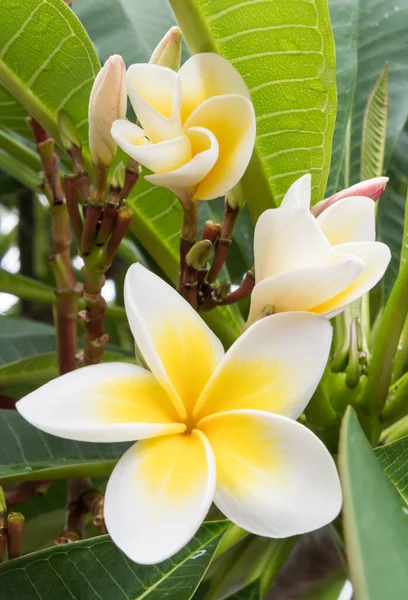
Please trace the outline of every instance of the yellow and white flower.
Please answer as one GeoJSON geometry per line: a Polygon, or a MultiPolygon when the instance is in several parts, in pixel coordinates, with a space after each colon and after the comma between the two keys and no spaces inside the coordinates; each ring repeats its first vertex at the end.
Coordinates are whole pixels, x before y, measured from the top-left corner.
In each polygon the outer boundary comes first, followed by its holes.
{"type": "Polygon", "coordinates": [[[224,195],[238,183],[245,171],[252,153],[255,139],[255,114],[247,87],[238,71],[225,59],[213,52],[193,56],[184,64],[178,74],[169,68],[152,64],[134,64],[128,69],[126,81],[129,98],[143,129],[125,120],[118,120],[113,124],[112,134],[118,145],[130,156],[153,172],[145,178],[154,184],[168,188],[178,195],[181,199],[208,200],[224,195]]]}
{"type": "Polygon", "coordinates": [[[291,311],[308,311],[331,318],[342,311],[349,304],[370,290],[383,276],[391,257],[390,250],[385,244],[375,241],[375,203],[371,198],[362,196],[345,197],[331,204],[315,218],[310,211],[311,187],[311,175],[304,175],[290,187],[279,208],[266,210],[256,223],[254,244],[256,284],[251,297],[251,304],[248,325],[264,314],[291,311]]]}
{"type": "Polygon", "coordinates": [[[332,336],[330,323],[322,317],[301,312],[268,317],[250,327],[225,354],[220,342],[188,303],[166,283],[140,265],[133,265],[127,275],[125,285],[126,311],[135,340],[152,372],[130,364],[114,363],[85,367],[55,379],[18,402],[17,409],[24,418],[43,431],[70,439],[93,442],[120,442],[142,440],[130,447],[115,467],[107,487],[105,502],[106,526],[115,543],[134,561],[145,564],[157,563],[173,555],[190,540],[204,519],[213,501],[230,520],[255,534],[279,538],[314,530],[332,521],[341,508],[341,489],[335,465],[325,446],[310,430],[296,422],[317,386],[326,364],[332,336]]]}

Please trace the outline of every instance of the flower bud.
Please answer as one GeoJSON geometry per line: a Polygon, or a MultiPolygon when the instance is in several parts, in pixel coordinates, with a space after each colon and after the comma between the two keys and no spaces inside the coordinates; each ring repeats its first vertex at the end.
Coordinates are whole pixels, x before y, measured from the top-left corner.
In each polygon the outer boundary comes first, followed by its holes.
{"type": "Polygon", "coordinates": [[[374,202],[378,200],[384,191],[389,179],[388,177],[379,177],[361,182],[339,192],[328,198],[323,200],[312,207],[311,211],[315,217],[322,213],[323,211],[336,202],[344,198],[356,196],[363,196],[371,198],[374,202]]]}
{"type": "Polygon", "coordinates": [[[122,57],[118,55],[113,55],[108,59],[96,78],[91,92],[89,104],[89,135],[91,158],[95,167],[109,167],[114,157],[117,146],[111,135],[111,126],[115,120],[124,118],[126,113],[126,98],[125,77],[126,69],[122,57]]]}
{"type": "Polygon", "coordinates": [[[182,37],[181,30],[176,25],[167,32],[154,51],[149,62],[151,64],[167,67],[177,72],[180,66],[182,43],[182,37]]]}

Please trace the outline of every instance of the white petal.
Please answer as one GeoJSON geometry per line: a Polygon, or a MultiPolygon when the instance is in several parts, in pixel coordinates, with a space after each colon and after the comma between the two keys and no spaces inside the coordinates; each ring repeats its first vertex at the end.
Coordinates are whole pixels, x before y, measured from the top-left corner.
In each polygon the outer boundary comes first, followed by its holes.
{"type": "Polygon", "coordinates": [[[249,532],[259,535],[280,538],[301,534],[317,529],[331,522],[340,512],[342,499],[340,483],[334,462],[323,443],[307,428],[288,418],[258,411],[238,411],[208,417],[200,423],[200,428],[209,440],[215,456],[217,473],[217,487],[215,502],[219,509],[232,521],[249,532]]]}
{"type": "Polygon", "coordinates": [[[173,139],[157,143],[148,143],[145,137],[143,137],[144,132],[137,126],[125,120],[116,120],[112,127],[112,136],[123,151],[147,168],[157,173],[163,173],[177,169],[182,165],[189,161],[192,155],[190,142],[187,136],[183,134],[173,139]]]}
{"type": "Polygon", "coordinates": [[[178,416],[170,399],[150,372],[137,366],[124,363],[107,363],[84,367],[51,381],[25,397],[16,404],[17,410],[30,423],[41,430],[51,434],[73,440],[95,442],[113,442],[130,441],[185,431],[185,425],[178,423],[178,416]]]}
{"type": "Polygon", "coordinates": [[[237,184],[245,172],[252,154],[255,140],[256,126],[254,109],[252,103],[242,96],[230,94],[211,98],[202,103],[190,116],[185,124],[185,130],[194,127],[201,127],[207,129],[213,133],[217,139],[219,148],[218,159],[213,168],[200,184],[193,198],[200,200],[208,200],[224,195],[237,184]]]}
{"type": "Polygon", "coordinates": [[[195,411],[198,419],[213,413],[242,409],[253,409],[277,413],[296,419],[303,411],[315,390],[323,374],[329,354],[332,336],[332,328],[328,321],[310,313],[294,312],[267,317],[251,326],[233,345],[226,354],[223,361],[205,389],[195,411]]]}
{"type": "Polygon", "coordinates": [[[284,271],[325,264],[329,262],[332,251],[331,246],[323,234],[315,219],[307,209],[299,208],[288,209],[284,208],[269,209],[262,213],[257,222],[255,229],[254,249],[255,259],[255,273],[257,283],[267,277],[284,271]]]}
{"type": "Polygon", "coordinates": [[[223,348],[220,342],[193,308],[170,286],[159,277],[149,271],[139,264],[130,266],[126,276],[124,293],[127,317],[136,342],[151,370],[172,398],[181,417],[185,418],[186,410],[192,409],[200,394],[224,354],[223,348]]]}
{"type": "Polygon", "coordinates": [[[150,140],[154,143],[177,137],[182,133],[177,119],[172,118],[174,113],[178,112],[179,96],[180,92],[177,74],[169,68],[151,64],[134,64],[127,70],[126,82],[128,94],[135,112],[150,140]]]}
{"type": "Polygon", "coordinates": [[[181,113],[182,124],[184,123],[197,107],[211,97],[229,94],[238,94],[250,100],[250,93],[242,77],[229,61],[215,53],[202,53],[191,57],[181,68],[179,72],[179,78],[182,90],[181,113]]]}
{"type": "Polygon", "coordinates": [[[339,254],[334,256],[331,262],[327,264],[297,269],[276,274],[266,278],[256,284],[251,296],[251,302],[248,325],[262,316],[263,310],[267,307],[269,312],[277,313],[289,311],[312,311],[317,306],[335,297],[344,290],[360,276],[364,269],[364,263],[360,258],[350,255],[339,254]],[[335,256],[339,260],[334,260],[335,256]]]}
{"type": "Polygon", "coordinates": [[[334,247],[333,252],[341,254],[346,253],[354,256],[361,260],[364,264],[364,269],[360,276],[343,291],[326,302],[313,307],[313,312],[324,315],[328,318],[332,318],[343,308],[363,295],[374,287],[380,280],[384,274],[391,258],[391,254],[389,249],[385,244],[378,242],[358,242],[343,244],[334,247]]]}
{"type": "Polygon", "coordinates": [[[283,199],[280,206],[286,208],[291,208],[296,207],[309,209],[311,200],[311,174],[306,174],[295,181],[290,187],[283,199]]]}
{"type": "Polygon", "coordinates": [[[108,531],[116,545],[133,561],[143,564],[155,564],[168,558],[185,546],[194,535],[207,514],[213,499],[215,487],[215,467],[213,454],[206,438],[197,430],[190,435],[170,436],[140,442],[129,449],[117,464],[108,483],[105,499],[105,519],[108,531]]]}
{"type": "Polygon", "coordinates": [[[361,196],[356,196],[342,199],[330,206],[317,217],[317,221],[329,241],[333,246],[340,244],[354,242],[370,242],[375,241],[375,204],[373,200],[367,197],[361,196]]]}
{"type": "MultiPolygon", "coordinates": [[[[183,190],[189,190],[200,183],[213,167],[217,160],[219,153],[218,142],[213,133],[204,128],[196,127],[188,129],[185,133],[190,141],[193,158],[174,171],[161,174],[150,175],[144,178],[152,183],[156,185],[165,187],[173,191],[176,195],[181,196],[183,190]]],[[[194,195],[195,189],[189,194],[194,195]]]]}

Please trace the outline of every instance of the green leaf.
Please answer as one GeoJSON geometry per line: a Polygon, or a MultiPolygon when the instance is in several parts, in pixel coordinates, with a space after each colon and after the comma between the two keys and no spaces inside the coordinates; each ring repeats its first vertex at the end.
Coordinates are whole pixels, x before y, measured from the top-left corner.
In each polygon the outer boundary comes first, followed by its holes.
{"type": "Polygon", "coordinates": [[[0,365],[5,365],[39,353],[49,352],[55,349],[55,330],[51,326],[22,319],[11,318],[6,316],[0,316],[0,365]]]}
{"type": "Polygon", "coordinates": [[[269,0],[237,3],[233,0],[170,0],[190,48],[194,52],[217,51],[231,61],[243,76],[250,90],[257,117],[257,140],[255,153],[241,184],[253,218],[257,218],[262,211],[279,203],[292,182],[306,172],[313,173],[313,202],[323,197],[330,164],[330,152],[336,109],[335,60],[334,44],[326,0],[269,0]]]}
{"type": "Polygon", "coordinates": [[[344,497],[343,516],[348,564],[356,597],[360,600],[383,600],[387,598],[404,598],[408,587],[408,573],[406,566],[408,559],[408,509],[400,496],[381,468],[359,424],[355,411],[349,406],[343,421],[341,433],[339,465],[344,497]]]}
{"type": "Polygon", "coordinates": [[[132,562],[115,546],[108,536],[102,536],[68,545],[49,549],[7,562],[0,566],[0,600],[8,600],[13,597],[22,600],[30,600],[34,597],[40,600],[71,600],[75,599],[98,600],[105,598],[112,600],[163,600],[189,600],[192,596],[211,560],[220,537],[228,526],[227,522],[204,523],[191,541],[180,552],[170,559],[154,566],[142,566],[132,562]]]}
{"type": "MultiPolygon", "coordinates": [[[[40,386],[59,375],[58,360],[56,352],[50,352],[35,355],[0,366],[0,388],[7,386],[19,384],[30,384],[30,386],[40,386]]],[[[134,363],[135,359],[133,355],[122,352],[108,350],[103,353],[102,362],[113,362],[117,361],[134,363]]]]}
{"type": "Polygon", "coordinates": [[[386,63],[383,70],[370,95],[367,104],[364,116],[361,149],[361,160],[360,177],[362,181],[381,176],[383,171],[388,109],[388,63],[386,63]]]}
{"type": "Polygon", "coordinates": [[[375,454],[385,472],[394,485],[397,489],[404,500],[408,505],[408,436],[407,436],[392,443],[375,449],[375,454]]]}
{"type": "MultiPolygon", "coordinates": [[[[87,118],[88,100],[93,81],[100,67],[97,55],[84,29],[74,14],[62,0],[27,0],[20,2],[13,0],[2,0],[0,7],[0,20],[2,24],[0,31],[0,82],[25,110],[37,119],[54,138],[58,140],[57,117],[59,111],[63,109],[69,116],[77,128],[80,139],[85,142],[87,138],[87,118]]],[[[8,109],[14,114],[16,110],[14,105],[9,105],[8,109]]],[[[13,121],[8,120],[8,126],[11,130],[13,121]]],[[[20,112],[16,123],[20,124],[20,112]]]]}
{"type": "Polygon", "coordinates": [[[129,446],[129,443],[93,443],[77,442],[56,437],[42,432],[25,421],[15,410],[0,410],[0,431],[2,432],[0,448],[0,481],[4,482],[26,480],[57,479],[78,476],[102,476],[109,475],[117,461],[129,446]]]}
{"type": "Polygon", "coordinates": [[[340,178],[346,152],[346,144],[347,126],[351,113],[357,70],[357,44],[359,8],[357,0],[329,0],[330,15],[336,47],[336,75],[338,102],[338,107],[332,147],[331,165],[326,192],[326,196],[330,196],[344,186],[340,181],[340,178]]]}
{"type": "Polygon", "coordinates": [[[407,119],[408,113],[408,104],[406,100],[408,93],[408,54],[403,50],[408,42],[407,28],[403,26],[408,20],[408,0],[359,0],[360,13],[359,22],[358,51],[358,64],[357,83],[353,108],[351,148],[351,183],[358,182],[360,175],[360,154],[364,114],[368,98],[384,66],[384,61],[389,61],[389,101],[390,111],[388,119],[384,165],[387,169],[395,145],[407,119]]]}
{"type": "Polygon", "coordinates": [[[258,581],[256,581],[246,586],[240,590],[225,598],[225,600],[261,600],[260,587],[258,581]]]}

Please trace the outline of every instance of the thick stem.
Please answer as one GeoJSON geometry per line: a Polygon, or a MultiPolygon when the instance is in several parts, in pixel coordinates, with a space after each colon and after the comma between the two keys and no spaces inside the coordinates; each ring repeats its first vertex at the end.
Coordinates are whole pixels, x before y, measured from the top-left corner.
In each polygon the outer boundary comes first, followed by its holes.
{"type": "Polygon", "coordinates": [[[24,530],[24,517],[21,513],[17,512],[13,512],[8,514],[7,523],[8,551],[8,559],[14,559],[20,557],[22,552],[22,545],[24,530]]]}
{"type": "Polygon", "coordinates": [[[78,175],[72,174],[66,174],[64,178],[64,185],[67,207],[72,228],[78,248],[80,247],[83,228],[82,220],[80,215],[78,203],[78,175]]]}
{"type": "Polygon", "coordinates": [[[216,244],[213,261],[207,277],[207,280],[211,283],[215,282],[229,254],[232,243],[231,239],[236,220],[239,213],[239,208],[231,206],[226,198],[225,204],[223,221],[222,221],[218,238],[216,244]]]}
{"type": "Polygon", "coordinates": [[[179,272],[178,291],[180,292],[182,287],[184,272],[186,265],[186,257],[188,253],[194,245],[196,240],[198,224],[198,202],[187,199],[182,201],[183,215],[182,233],[180,241],[180,263],[179,272]]]}
{"type": "Polygon", "coordinates": [[[12,489],[6,492],[6,500],[8,508],[11,508],[34,496],[41,496],[46,493],[52,484],[52,480],[39,480],[37,481],[29,481],[23,482],[12,489]]]}
{"type": "Polygon", "coordinates": [[[92,481],[88,478],[84,478],[78,477],[67,480],[67,502],[65,523],[63,532],[57,537],[54,543],[56,545],[66,544],[71,542],[78,541],[84,537],[84,527],[83,523],[85,514],[87,510],[85,506],[81,501],[81,497],[87,490],[92,488],[92,481]]]}
{"type": "MultiPolygon", "coordinates": [[[[20,253],[20,273],[25,276],[32,278],[34,277],[34,266],[33,262],[34,256],[34,241],[35,229],[34,206],[34,193],[28,189],[24,189],[18,192],[17,196],[19,216],[18,238],[18,242],[20,253]]],[[[21,308],[21,316],[28,318],[35,318],[35,308],[31,301],[21,300],[20,306],[21,308]]]]}
{"type": "Polygon", "coordinates": [[[245,276],[240,286],[234,291],[227,294],[219,303],[221,306],[228,305],[238,302],[248,297],[252,292],[255,285],[255,277],[253,271],[248,271],[245,276]]]}

